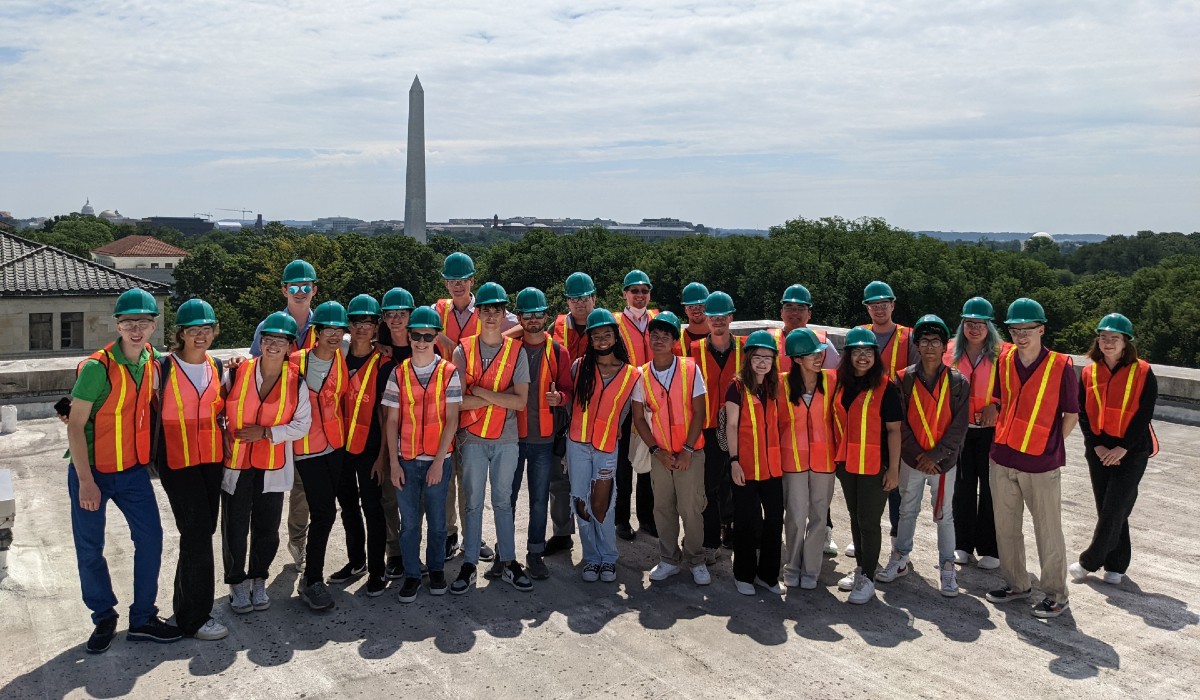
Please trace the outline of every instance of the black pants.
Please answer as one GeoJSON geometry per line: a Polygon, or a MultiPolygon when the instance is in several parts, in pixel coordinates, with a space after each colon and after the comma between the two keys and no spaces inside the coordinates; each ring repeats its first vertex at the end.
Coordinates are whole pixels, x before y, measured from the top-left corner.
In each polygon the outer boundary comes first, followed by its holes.
{"type": "Polygon", "coordinates": [[[378,456],[378,451],[367,450],[360,454],[346,453],[343,459],[337,493],[337,501],[341,511],[341,519],[346,535],[346,546],[350,565],[357,568],[367,565],[370,576],[379,577],[384,575],[387,532],[385,514],[382,504],[382,485],[369,474],[378,456]]]}
{"type": "MultiPolygon", "coordinates": [[[[618,460],[616,478],[616,526],[631,526],[631,503],[635,495],[633,479],[634,474],[629,456],[632,431],[631,413],[622,423],[621,436],[618,442],[618,460]]],[[[638,474],[636,489],[636,513],[639,525],[644,528],[655,529],[654,518],[654,500],[650,474],[638,474]]]]}
{"type": "Polygon", "coordinates": [[[998,557],[994,516],[989,477],[989,455],[994,437],[994,428],[968,428],[957,466],[955,489],[952,506],[955,529],[956,549],[982,556],[998,557]]]}
{"type": "Polygon", "coordinates": [[[846,472],[843,464],[839,464],[837,472],[849,513],[856,561],[864,576],[872,580],[878,566],[882,540],[881,519],[887,499],[887,493],[883,489],[883,473],[872,476],[853,475],[846,472]]]}
{"type": "Polygon", "coordinates": [[[248,579],[267,578],[269,567],[277,552],[279,543],[279,531],[282,517],[284,493],[263,493],[265,471],[253,468],[240,472],[234,495],[221,491],[221,520],[223,547],[224,581],[230,585],[237,585],[248,579]],[[247,538],[249,538],[249,566],[247,570],[247,538]]]}
{"type": "Polygon", "coordinates": [[[1089,571],[1097,571],[1102,565],[1106,571],[1123,574],[1127,571],[1131,558],[1131,544],[1128,519],[1137,497],[1139,484],[1145,472],[1149,456],[1149,452],[1127,453],[1118,465],[1110,467],[1102,465],[1099,458],[1091,448],[1086,448],[1086,454],[1098,515],[1098,520],[1089,547],[1079,556],[1079,563],[1089,571]]]}
{"type": "Polygon", "coordinates": [[[703,512],[704,528],[704,547],[714,549],[721,546],[721,525],[735,524],[735,506],[733,497],[729,455],[719,447],[717,436],[717,430],[713,428],[703,430],[705,445],[705,490],[707,504],[703,512]]]}
{"type": "Polygon", "coordinates": [[[890,492],[887,498],[887,506],[890,524],[890,537],[896,537],[898,529],[901,499],[898,487],[890,492]]]}
{"type": "Polygon", "coordinates": [[[780,573],[784,510],[783,479],[778,477],[759,481],[747,480],[744,486],[731,485],[734,508],[734,536],[735,542],[733,566],[735,580],[753,584],[755,576],[770,584],[777,583],[780,573]]]}
{"type": "Polygon", "coordinates": [[[344,450],[339,449],[324,455],[296,460],[295,465],[302,479],[310,514],[309,529],[306,547],[304,586],[324,579],[323,570],[328,540],[336,519],[336,497],[344,454],[344,450]]]}
{"type": "Polygon", "coordinates": [[[194,635],[211,617],[215,585],[215,569],[213,553],[213,540],[219,521],[220,489],[224,468],[219,462],[178,469],[159,467],[160,482],[168,498],[180,536],[179,553],[175,576],[173,606],[177,624],[186,635],[194,635]]]}

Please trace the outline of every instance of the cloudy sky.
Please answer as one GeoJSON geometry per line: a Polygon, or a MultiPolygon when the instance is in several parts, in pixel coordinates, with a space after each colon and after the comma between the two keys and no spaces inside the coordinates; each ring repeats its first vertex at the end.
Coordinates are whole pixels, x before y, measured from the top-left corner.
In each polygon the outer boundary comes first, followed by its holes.
{"type": "Polygon", "coordinates": [[[116,208],[128,216],[214,214],[244,207],[272,219],[332,216],[402,219],[408,88],[417,73],[425,89],[429,217],[542,216],[606,217],[626,221],[667,215],[713,226],[764,228],[798,216],[879,216],[908,229],[1125,233],[1141,230],[1200,230],[1200,4],[1192,0],[903,0],[510,2],[245,0],[3,0],[0,6],[0,207],[22,217],[77,211],[88,196],[97,209],[116,208]]]}

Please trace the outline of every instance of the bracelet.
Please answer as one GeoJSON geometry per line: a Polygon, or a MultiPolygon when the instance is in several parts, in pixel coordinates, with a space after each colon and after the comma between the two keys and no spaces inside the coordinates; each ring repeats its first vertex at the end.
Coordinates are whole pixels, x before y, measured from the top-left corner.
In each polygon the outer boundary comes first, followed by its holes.
{"type": "Polygon", "coordinates": [[[730,458],[730,463],[739,461],[738,455],[731,455],[730,458]]]}
{"type": "Polygon", "coordinates": [[[690,454],[695,452],[695,448],[685,443],[682,447],[682,449],[686,451],[690,454]]]}
{"type": "Polygon", "coordinates": [[[269,440],[269,435],[270,435],[268,427],[262,426],[262,439],[267,440],[269,440]]]}
{"type": "Polygon", "coordinates": [[[659,448],[657,444],[652,446],[649,449],[649,453],[651,456],[655,455],[660,448],[659,448]]]}

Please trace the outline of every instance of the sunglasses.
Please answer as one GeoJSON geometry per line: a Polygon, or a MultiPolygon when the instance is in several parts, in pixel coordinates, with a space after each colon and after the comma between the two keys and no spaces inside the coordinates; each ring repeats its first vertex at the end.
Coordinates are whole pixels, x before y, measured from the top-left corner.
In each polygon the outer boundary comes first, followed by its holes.
{"type": "Polygon", "coordinates": [[[527,320],[540,320],[546,317],[546,312],[525,312],[521,314],[521,318],[527,320]]]}
{"type": "Polygon", "coordinates": [[[431,343],[435,341],[437,337],[437,333],[430,333],[424,334],[410,331],[409,336],[410,341],[426,343],[431,343]]]}
{"type": "Polygon", "coordinates": [[[288,285],[288,292],[291,294],[295,294],[302,293],[307,294],[311,292],[313,288],[312,285],[307,284],[301,285],[293,285],[288,285]]]}
{"type": "Polygon", "coordinates": [[[636,295],[646,295],[650,294],[651,289],[642,287],[630,287],[625,290],[636,295]]]}

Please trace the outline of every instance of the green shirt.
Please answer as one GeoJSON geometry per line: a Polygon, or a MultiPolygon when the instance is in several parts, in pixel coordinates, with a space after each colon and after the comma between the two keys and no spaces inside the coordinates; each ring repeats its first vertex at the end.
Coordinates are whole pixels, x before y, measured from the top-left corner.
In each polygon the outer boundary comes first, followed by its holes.
{"type": "MultiPolygon", "coordinates": [[[[79,372],[71,394],[73,398],[92,403],[91,415],[84,429],[88,447],[89,465],[94,464],[94,418],[111,392],[107,371],[104,363],[95,359],[88,359],[84,363],[79,372]]],[[[136,386],[140,387],[145,368],[148,364],[147,360],[155,360],[163,355],[159,351],[152,349],[143,349],[136,362],[130,362],[121,350],[119,340],[114,347],[113,355],[118,363],[128,370],[136,386]]],[[[66,457],[71,457],[68,449],[66,457]]]]}

